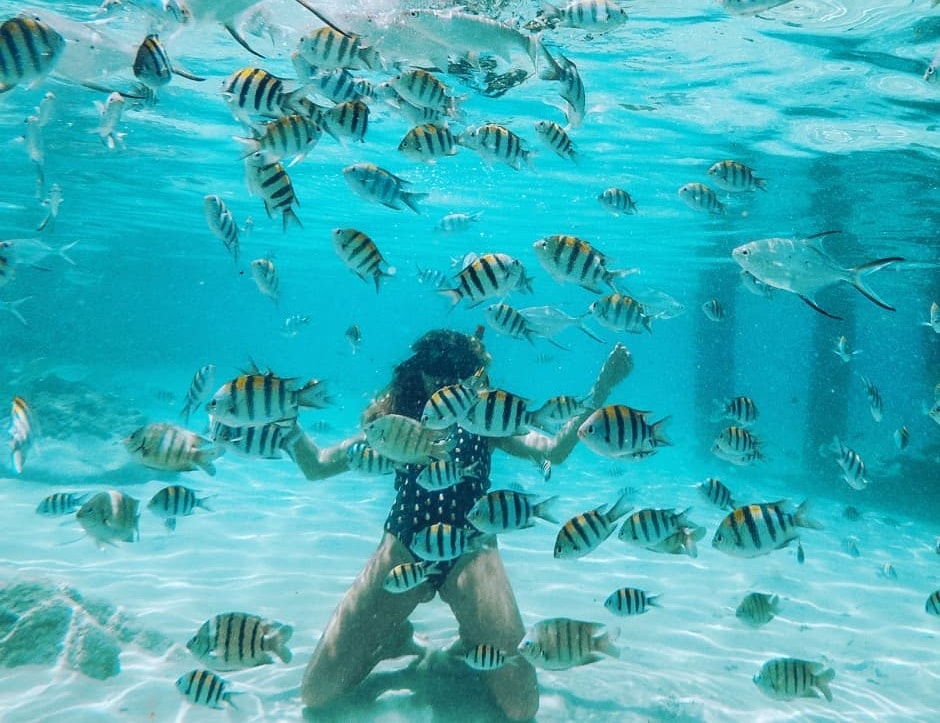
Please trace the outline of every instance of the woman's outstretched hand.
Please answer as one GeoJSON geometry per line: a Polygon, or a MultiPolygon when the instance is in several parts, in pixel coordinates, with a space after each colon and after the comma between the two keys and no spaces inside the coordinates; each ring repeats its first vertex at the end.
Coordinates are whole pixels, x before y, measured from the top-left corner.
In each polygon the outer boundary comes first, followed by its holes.
{"type": "Polygon", "coordinates": [[[633,367],[632,355],[624,345],[618,342],[614,347],[605,361],[599,373],[595,383],[588,395],[586,402],[589,407],[596,408],[604,405],[611,391],[624,379],[629,375],[633,367]]]}

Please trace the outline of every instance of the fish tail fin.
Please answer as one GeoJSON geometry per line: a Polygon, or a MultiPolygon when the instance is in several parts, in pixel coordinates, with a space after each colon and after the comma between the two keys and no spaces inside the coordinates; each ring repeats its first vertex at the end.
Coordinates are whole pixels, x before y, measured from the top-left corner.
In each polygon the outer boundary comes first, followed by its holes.
{"type": "Polygon", "coordinates": [[[447,298],[451,301],[451,310],[460,302],[460,300],[464,297],[458,289],[442,289],[437,292],[447,298]]]}
{"type": "Polygon", "coordinates": [[[556,494],[536,504],[533,509],[533,515],[548,522],[559,524],[561,523],[556,517],[551,509],[559,498],[556,494]]]}
{"type": "Polygon", "coordinates": [[[289,625],[280,625],[273,634],[271,641],[272,645],[271,650],[285,663],[290,663],[292,659],[292,651],[287,647],[287,643],[290,639],[293,633],[293,627],[289,625]]]}
{"type": "Polygon", "coordinates": [[[766,191],[767,179],[758,177],[754,178],[756,188],[761,190],[766,191]]]}
{"type": "Polygon", "coordinates": [[[24,467],[25,459],[22,448],[14,447],[11,452],[11,465],[16,474],[22,474],[23,469],[24,467]]]}
{"type": "Polygon", "coordinates": [[[412,210],[416,213],[421,214],[421,209],[417,206],[417,202],[427,197],[430,194],[426,193],[402,192],[402,201],[412,210]]]}
{"type": "Polygon", "coordinates": [[[614,629],[603,632],[599,637],[595,639],[596,651],[614,658],[619,658],[621,653],[619,646],[615,644],[620,635],[620,628],[614,628],[614,629]]]}
{"type": "Polygon", "coordinates": [[[652,438],[656,445],[668,446],[672,446],[672,442],[666,435],[664,429],[672,420],[672,416],[667,416],[652,425],[652,438]]]}
{"type": "Polygon", "coordinates": [[[265,58],[265,56],[254,50],[240,34],[236,28],[230,23],[223,24],[223,26],[227,32],[231,35],[234,40],[246,50],[252,54],[260,58],[265,58]]]}
{"type": "Polygon", "coordinates": [[[902,257],[887,257],[865,263],[850,269],[851,275],[849,281],[858,291],[875,304],[887,310],[894,311],[896,309],[880,298],[868,287],[864,283],[863,277],[875,272],[893,263],[905,261],[902,257]]]}
{"type": "Polygon", "coordinates": [[[77,263],[66,253],[76,246],[80,242],[77,240],[70,243],[65,244],[56,250],[57,255],[72,266],[77,266],[77,263]]]}
{"type": "Polygon", "coordinates": [[[211,476],[215,476],[217,470],[212,462],[224,453],[224,448],[211,446],[198,451],[196,456],[195,463],[207,473],[211,476]]]}
{"type": "Polygon", "coordinates": [[[605,515],[610,520],[615,521],[627,514],[632,510],[632,506],[630,499],[632,492],[629,488],[621,490],[619,499],[605,515]]]}
{"type": "Polygon", "coordinates": [[[283,213],[283,230],[286,231],[291,222],[293,223],[303,230],[303,224],[291,207],[288,207],[283,213]]]}
{"type": "Polygon", "coordinates": [[[24,316],[20,313],[17,307],[26,301],[32,298],[32,295],[10,302],[0,302],[0,308],[3,308],[14,316],[24,325],[28,326],[28,323],[24,316]]]}
{"type": "Polygon", "coordinates": [[[794,515],[794,524],[797,526],[812,529],[823,529],[823,525],[817,521],[810,518],[808,516],[810,505],[810,500],[807,499],[800,505],[794,515]]]}
{"type": "Polygon", "coordinates": [[[815,685],[822,693],[825,697],[827,701],[832,701],[832,694],[828,684],[835,678],[835,670],[828,668],[818,673],[815,674],[815,685]]]}

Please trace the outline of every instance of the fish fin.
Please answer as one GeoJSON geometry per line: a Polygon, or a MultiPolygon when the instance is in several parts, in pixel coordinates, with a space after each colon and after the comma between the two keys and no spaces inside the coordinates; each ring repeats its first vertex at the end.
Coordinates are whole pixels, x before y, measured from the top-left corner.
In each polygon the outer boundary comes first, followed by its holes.
{"type": "Polygon", "coordinates": [[[533,508],[533,516],[552,523],[560,524],[560,521],[556,518],[551,509],[559,498],[557,495],[548,498],[536,504],[533,508]]]}
{"type": "Polygon", "coordinates": [[[822,693],[825,697],[827,701],[832,701],[832,694],[830,689],[828,683],[834,679],[835,675],[835,670],[828,668],[818,673],[814,673],[815,685],[822,693]]]}
{"type": "Polygon", "coordinates": [[[667,416],[652,425],[652,437],[655,445],[672,446],[672,442],[665,434],[663,428],[669,424],[672,418],[671,416],[667,416]]]}
{"type": "Polygon", "coordinates": [[[421,214],[421,210],[417,205],[418,201],[425,198],[430,194],[422,193],[402,192],[402,200],[408,207],[416,213],[421,214]]]}
{"type": "Polygon", "coordinates": [[[862,277],[879,270],[892,263],[905,261],[902,257],[888,257],[868,262],[854,267],[850,269],[851,275],[849,281],[858,291],[875,304],[887,310],[895,311],[895,308],[891,306],[881,299],[869,288],[865,284],[862,277]]]}
{"type": "Polygon", "coordinates": [[[794,525],[811,529],[823,529],[823,525],[820,523],[808,517],[810,505],[810,501],[808,499],[801,503],[794,514],[794,525]]]}
{"type": "Polygon", "coordinates": [[[805,236],[805,240],[808,240],[822,238],[831,235],[842,233],[842,230],[826,230],[828,231],[819,232],[806,237],[805,236]]]}
{"type": "Polygon", "coordinates": [[[173,67],[172,72],[175,74],[187,79],[199,82],[204,82],[206,78],[196,75],[184,69],[181,69],[177,67],[173,67]]]}
{"type": "Polygon", "coordinates": [[[293,633],[293,627],[289,625],[284,625],[277,628],[271,639],[272,645],[271,650],[285,663],[290,663],[292,659],[292,652],[286,645],[293,633]]]}
{"type": "Polygon", "coordinates": [[[170,531],[175,531],[176,527],[176,519],[177,518],[173,517],[166,518],[164,523],[166,528],[170,531]]]}
{"type": "MultiPolygon", "coordinates": [[[[225,23],[223,26],[236,42],[249,52],[254,55],[260,58],[265,58],[265,56],[251,48],[247,41],[242,37],[234,26],[230,23],[225,23]]],[[[197,80],[205,80],[200,78],[194,78],[197,80]]]]}
{"type": "Polygon", "coordinates": [[[842,317],[833,314],[823,309],[812,299],[798,293],[799,298],[816,311],[827,317],[837,320],[842,320],[842,317]]]}
{"type": "Polygon", "coordinates": [[[452,302],[450,309],[453,309],[460,302],[463,297],[459,290],[460,289],[443,289],[438,291],[438,293],[448,298],[452,302]]]}
{"type": "Polygon", "coordinates": [[[338,32],[348,37],[349,33],[343,30],[324,16],[316,9],[311,5],[306,2],[306,0],[296,0],[296,2],[316,16],[319,20],[338,32]]]}

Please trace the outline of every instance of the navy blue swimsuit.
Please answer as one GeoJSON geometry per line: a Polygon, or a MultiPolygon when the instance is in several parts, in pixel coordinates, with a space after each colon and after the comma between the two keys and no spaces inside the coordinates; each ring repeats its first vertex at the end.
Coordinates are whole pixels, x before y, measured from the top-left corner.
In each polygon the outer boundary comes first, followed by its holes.
{"type": "MultiPolygon", "coordinates": [[[[491,453],[488,439],[468,432],[457,426],[452,433],[450,439],[455,442],[449,458],[461,468],[477,463],[474,477],[464,477],[461,482],[447,489],[436,491],[428,491],[416,482],[416,478],[426,465],[404,464],[396,472],[395,487],[397,492],[395,501],[386,520],[385,530],[396,536],[409,550],[415,533],[435,523],[443,523],[475,530],[466,520],[466,515],[477,500],[488,492],[490,485],[489,477],[491,453]]],[[[443,575],[431,577],[431,583],[441,583],[455,560],[437,564],[443,575]]]]}

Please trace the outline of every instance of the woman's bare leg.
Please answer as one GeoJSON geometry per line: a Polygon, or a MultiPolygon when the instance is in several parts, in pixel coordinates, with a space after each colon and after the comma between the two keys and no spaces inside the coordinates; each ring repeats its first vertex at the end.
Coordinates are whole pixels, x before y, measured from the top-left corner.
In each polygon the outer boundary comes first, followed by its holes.
{"type": "Polygon", "coordinates": [[[387,533],[334,612],[305,670],[301,688],[301,697],[306,706],[316,708],[328,705],[360,683],[380,660],[396,656],[411,639],[411,626],[407,619],[418,604],[433,598],[434,590],[426,583],[406,593],[392,594],[383,590],[383,583],[389,571],[398,564],[414,561],[414,557],[396,537],[387,533]]]}
{"type": "MultiPolygon", "coordinates": [[[[487,642],[509,653],[513,653],[524,636],[525,630],[514,595],[497,549],[493,547],[487,547],[480,551],[465,556],[450,573],[440,590],[440,596],[451,607],[458,622],[460,639],[470,648],[487,642]]],[[[538,711],[539,695],[535,670],[529,662],[521,657],[515,657],[512,662],[495,671],[484,673],[485,681],[495,702],[508,718],[515,720],[531,720],[538,711]]]]}

